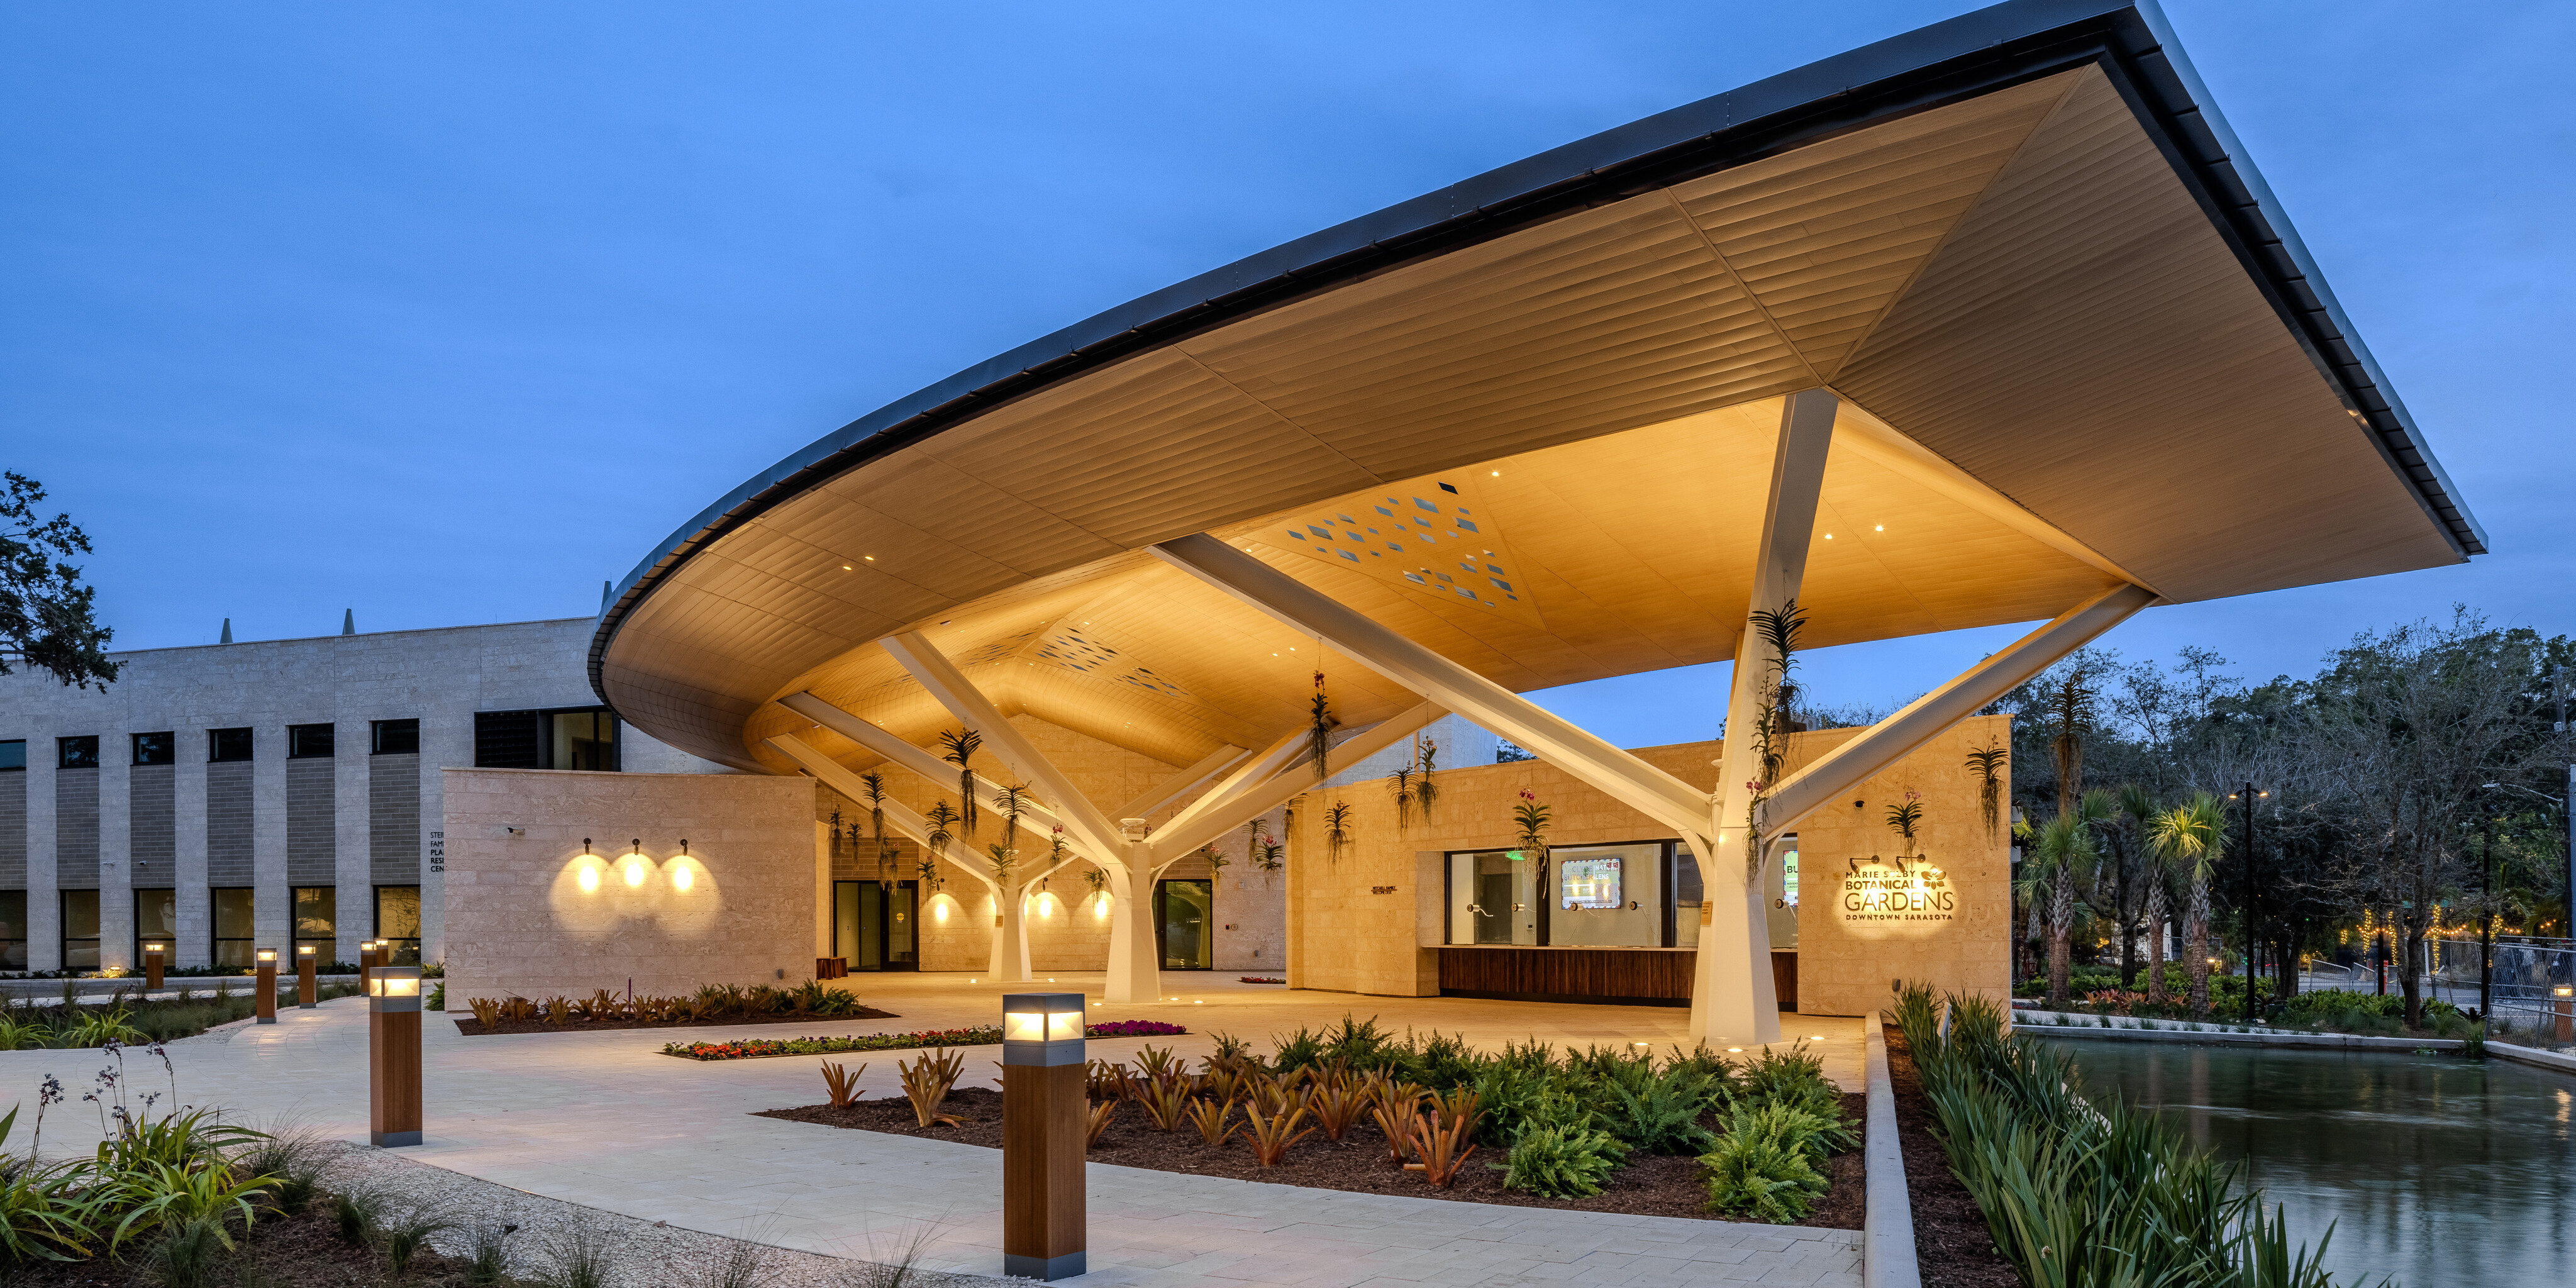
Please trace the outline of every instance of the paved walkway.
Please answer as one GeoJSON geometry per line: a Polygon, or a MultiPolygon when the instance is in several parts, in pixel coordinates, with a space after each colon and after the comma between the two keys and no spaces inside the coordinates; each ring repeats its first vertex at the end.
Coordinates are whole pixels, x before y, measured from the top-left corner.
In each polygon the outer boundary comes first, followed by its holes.
{"type": "MultiPolygon", "coordinates": [[[[699,1064],[658,1054],[664,1040],[928,1029],[996,1022],[1002,987],[933,974],[850,981],[896,1020],[464,1038],[437,1012],[424,1025],[428,1139],[402,1156],[534,1193],[714,1234],[746,1234],[804,1251],[868,1258],[928,1222],[938,1228],[927,1263],[945,1271],[998,1274],[1000,1153],[968,1146],[823,1128],[750,1116],[752,1110],[820,1102],[825,1094],[812,1057],[699,1064]]],[[[1646,1287],[1709,1280],[1858,1288],[1860,1239],[1853,1232],[1524,1208],[1310,1189],[1091,1164],[1091,1274],[1078,1282],[1161,1288],[1569,1283],[1646,1287]]],[[[1187,1038],[1095,1040],[1095,1054],[1124,1059],[1149,1040],[1203,1056],[1215,1030],[1254,1038],[1374,1014],[1383,1026],[1455,1032],[1484,1048],[1531,1037],[1560,1044],[1671,1043],[1685,1020],[1680,1010],[1365,997],[1166,977],[1181,1000],[1150,1007],[1099,1007],[1094,1019],[1156,1018],[1188,1025],[1187,1038]]],[[[366,1115],[366,1033],[363,1000],[347,999],[286,1012],[275,1026],[236,1025],[169,1046],[180,1098],[262,1124],[285,1118],[363,1141],[366,1115]]],[[[55,1074],[72,1096],[46,1115],[46,1153],[85,1150],[98,1134],[96,1111],[78,1099],[105,1058],[99,1051],[0,1051],[0,1104],[55,1074]]],[[[1787,1023],[1828,1058],[1828,1072],[1850,1090],[1860,1089],[1861,1029],[1855,1020],[1798,1018],[1787,1023]]],[[[900,1095],[896,1052],[866,1054],[867,1095],[900,1095]]],[[[170,1088],[157,1060],[130,1052],[126,1067],[136,1093],[170,1088]]],[[[998,1047],[968,1051],[966,1086],[992,1080],[998,1047]]],[[[1058,976],[1059,986],[1098,993],[1098,977],[1058,976]]]]}

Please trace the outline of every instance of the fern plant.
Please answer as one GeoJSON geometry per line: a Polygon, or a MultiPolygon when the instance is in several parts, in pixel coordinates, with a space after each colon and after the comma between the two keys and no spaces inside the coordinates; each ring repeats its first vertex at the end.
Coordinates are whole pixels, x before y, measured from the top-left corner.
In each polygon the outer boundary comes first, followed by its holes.
{"type": "Polygon", "coordinates": [[[1777,1224],[1796,1224],[1806,1218],[1815,1199],[1824,1193],[1828,1185],[1801,1148],[1758,1130],[1749,1133],[1732,1131],[1703,1160],[1709,1211],[1777,1224]]]}
{"type": "Polygon", "coordinates": [[[958,827],[963,838],[971,843],[979,826],[980,816],[974,772],[971,767],[971,758],[980,747],[982,736],[978,730],[969,728],[956,731],[942,731],[937,739],[945,749],[942,759],[959,766],[961,804],[958,815],[958,827]]]}
{"type": "Polygon", "coordinates": [[[1546,1124],[1526,1129],[1508,1153],[1503,1181],[1504,1188],[1548,1198],[1575,1199],[1591,1197],[1602,1192],[1604,1182],[1626,1154],[1626,1147],[1606,1133],[1588,1128],[1546,1124]]]}

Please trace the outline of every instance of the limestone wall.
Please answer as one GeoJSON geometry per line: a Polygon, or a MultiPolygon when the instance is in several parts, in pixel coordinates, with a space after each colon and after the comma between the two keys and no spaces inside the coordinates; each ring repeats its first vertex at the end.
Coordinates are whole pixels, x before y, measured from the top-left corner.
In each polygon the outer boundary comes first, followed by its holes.
{"type": "Polygon", "coordinates": [[[446,885],[448,991],[458,1007],[474,996],[585,994],[597,987],[668,994],[710,983],[772,983],[811,977],[823,833],[811,820],[815,783],[800,776],[657,774],[448,768],[442,771],[448,873],[446,885]],[[636,837],[652,862],[639,886],[627,883],[622,860],[636,837]],[[596,889],[585,889],[579,877],[586,866],[597,871],[596,889]]]}
{"type": "MultiPolygon", "coordinates": [[[[1553,846],[1669,840],[1669,830],[1542,761],[1445,769],[1431,817],[1401,829],[1386,780],[1354,782],[1301,798],[1293,807],[1287,913],[1291,984],[1295,987],[1399,996],[1437,993],[1437,947],[1444,935],[1444,856],[1451,851],[1506,848],[1515,832],[1511,810],[1525,788],[1551,808],[1553,846]],[[1327,854],[1322,818],[1336,801],[1353,807],[1353,839],[1340,859],[1327,854]]],[[[1797,914],[1801,940],[1801,1005],[1813,1014],[1853,1014],[1879,1004],[1889,978],[1919,975],[1953,987],[2006,991],[2010,839],[1987,839],[1976,822],[1976,779],[1962,768],[1967,751],[1992,738],[2009,743],[2008,717],[1985,717],[1964,722],[1850,795],[1864,806],[1842,805],[1804,824],[1805,872],[1813,874],[1848,857],[1896,853],[1882,820],[1885,806],[1909,787],[1924,795],[1926,849],[1949,873],[1963,911],[1949,922],[1844,925],[1811,878],[1797,914]]],[[[1634,754],[1697,787],[1712,786],[1720,744],[1705,742],[1639,749],[1634,754]]],[[[1858,732],[1835,730],[1791,735],[1790,766],[1801,766],[1858,732]]]]}

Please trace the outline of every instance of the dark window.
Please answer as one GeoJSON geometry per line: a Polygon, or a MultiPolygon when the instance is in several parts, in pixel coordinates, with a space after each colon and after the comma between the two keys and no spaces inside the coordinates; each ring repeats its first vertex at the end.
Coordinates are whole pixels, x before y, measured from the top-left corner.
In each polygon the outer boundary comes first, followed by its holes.
{"type": "Polygon", "coordinates": [[[419,723],[416,718],[372,721],[372,754],[416,754],[419,749],[419,723]]]}
{"type": "Polygon", "coordinates": [[[375,938],[387,941],[392,954],[390,965],[418,965],[420,961],[421,937],[421,912],[420,887],[413,885],[376,887],[375,938]]]}
{"type": "Polygon", "coordinates": [[[222,967],[250,967],[254,965],[254,894],[252,888],[217,888],[212,890],[213,920],[212,964],[222,967]]]}
{"type": "Polygon", "coordinates": [[[66,890],[60,892],[62,915],[62,968],[66,970],[95,970],[99,968],[100,892],[96,890],[66,890]]]}
{"type": "Polygon", "coordinates": [[[318,966],[336,962],[336,887],[298,887],[293,889],[294,947],[314,946],[318,966]]]}
{"type": "Polygon", "coordinates": [[[97,768],[99,764],[99,739],[96,735],[58,738],[58,767],[67,769],[78,768],[97,768]]]}
{"type": "Polygon", "coordinates": [[[132,764],[137,765],[164,765],[175,763],[175,733],[165,732],[132,734],[132,764]]]}
{"type": "Polygon", "coordinates": [[[570,770],[616,771],[619,767],[617,742],[619,721],[615,715],[604,708],[549,713],[549,747],[548,768],[570,770]]]}
{"type": "Polygon", "coordinates": [[[288,758],[328,758],[334,756],[335,726],[327,724],[288,725],[288,758]]]}
{"type": "Polygon", "coordinates": [[[27,893],[23,890],[0,891],[0,969],[27,970],[27,893]]]}
{"type": "Polygon", "coordinates": [[[476,767],[616,771],[621,768],[619,745],[621,721],[605,707],[569,709],[479,712],[476,716],[476,767]]]}
{"type": "Polygon", "coordinates": [[[209,730],[209,762],[249,761],[253,759],[254,741],[254,730],[250,728],[229,728],[209,730]]]}
{"type": "Polygon", "coordinates": [[[139,970],[143,960],[143,949],[147,943],[163,944],[165,968],[178,966],[176,933],[177,927],[175,890],[164,888],[138,888],[133,891],[136,940],[134,962],[139,970]]]}
{"type": "Polygon", "coordinates": [[[543,713],[537,710],[478,712],[475,718],[475,766],[486,768],[543,768],[543,713]]]}
{"type": "Polygon", "coordinates": [[[13,770],[24,770],[26,766],[26,747],[25,740],[0,741],[0,771],[13,770]]]}

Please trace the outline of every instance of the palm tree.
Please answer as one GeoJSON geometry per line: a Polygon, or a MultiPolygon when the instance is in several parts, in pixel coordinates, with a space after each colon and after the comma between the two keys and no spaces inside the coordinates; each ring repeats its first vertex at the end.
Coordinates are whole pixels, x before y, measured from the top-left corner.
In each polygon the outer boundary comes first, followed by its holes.
{"type": "Polygon", "coordinates": [[[2049,1002],[2053,1009],[2067,1006],[2072,934],[2076,909],[2076,882],[2098,859],[2087,817],[2080,811],[2061,815],[2036,829],[2023,866],[2023,885],[2035,911],[2044,905],[2049,947],[2049,1002]]]}
{"type": "Polygon", "coordinates": [[[2183,926],[2190,945],[2186,968],[2191,987],[2190,1004],[2195,1016],[2209,1013],[2209,961],[2210,881],[2225,848],[2226,834],[2223,805],[2215,795],[2201,791],[2157,818],[2152,835],[2160,854],[2186,876],[2189,892],[2183,926]]]}

